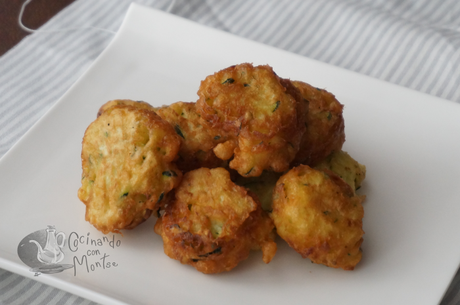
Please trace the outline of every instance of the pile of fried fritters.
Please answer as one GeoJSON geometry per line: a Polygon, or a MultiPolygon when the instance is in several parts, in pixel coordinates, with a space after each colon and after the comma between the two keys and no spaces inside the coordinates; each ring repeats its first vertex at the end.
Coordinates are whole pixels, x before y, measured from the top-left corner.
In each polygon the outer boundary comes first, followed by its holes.
{"type": "Polygon", "coordinates": [[[109,101],[101,107],[96,120],[89,125],[83,138],[82,159],[83,174],[78,196],[86,205],[86,220],[105,234],[135,227],[154,214],[158,219],[154,229],[163,239],[165,253],[170,257],[192,266],[204,273],[217,273],[231,270],[248,257],[250,250],[262,249],[264,263],[270,263],[276,252],[276,233],[296,251],[313,262],[352,271],[361,258],[363,203],[365,196],[355,194],[365,176],[366,168],[340,149],[345,141],[343,107],[332,94],[303,82],[280,78],[270,66],[256,66],[246,63],[229,67],[209,76],[200,83],[197,103],[178,102],[168,106],[156,108],[145,102],[126,100],[109,101]]]}

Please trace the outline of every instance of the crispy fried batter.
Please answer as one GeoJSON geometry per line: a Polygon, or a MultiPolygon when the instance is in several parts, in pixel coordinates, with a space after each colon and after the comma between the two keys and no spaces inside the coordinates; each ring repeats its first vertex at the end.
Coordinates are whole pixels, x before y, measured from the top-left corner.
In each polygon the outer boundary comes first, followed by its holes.
{"type": "Polygon", "coordinates": [[[332,152],[328,157],[316,165],[314,169],[325,170],[323,169],[330,170],[336,174],[346,182],[354,191],[358,190],[361,186],[362,182],[365,178],[366,174],[366,167],[355,160],[346,152],[341,150],[332,152]]]}
{"type": "Polygon", "coordinates": [[[305,118],[308,105],[303,100],[299,92],[289,80],[279,78],[269,66],[259,66],[255,67],[247,63],[230,67],[207,77],[201,84],[198,92],[197,111],[205,121],[208,127],[228,137],[228,141],[218,145],[214,151],[219,158],[228,159],[235,156],[230,163],[230,167],[237,170],[241,175],[249,177],[258,176],[265,170],[272,170],[276,172],[283,172],[289,168],[289,164],[294,158],[298,151],[301,138],[305,130],[305,118]]]}
{"type": "Polygon", "coordinates": [[[346,270],[353,270],[362,257],[360,246],[363,240],[362,219],[364,214],[362,203],[364,196],[355,196],[349,185],[331,171],[324,172],[312,169],[305,165],[300,165],[281,177],[276,185],[273,198],[273,211],[271,215],[274,221],[278,234],[293,248],[305,258],[310,258],[312,262],[336,268],[342,268],[346,270]]]}
{"type": "Polygon", "coordinates": [[[109,101],[103,105],[102,105],[98,111],[97,116],[98,117],[105,111],[110,108],[114,106],[121,105],[127,105],[142,109],[152,110],[156,109],[148,103],[143,101],[137,101],[126,99],[119,99],[117,100],[113,100],[109,101]]]}
{"type": "Polygon", "coordinates": [[[227,166],[228,163],[216,157],[212,149],[218,144],[226,141],[226,137],[217,131],[205,127],[201,117],[196,112],[195,103],[178,102],[171,105],[160,108],[156,110],[157,114],[172,125],[179,136],[181,141],[181,146],[179,152],[179,158],[176,162],[179,169],[185,172],[203,167],[211,168],[227,166]]]}
{"type": "Polygon", "coordinates": [[[183,264],[189,264],[204,273],[217,273],[231,270],[241,261],[247,258],[251,249],[262,249],[264,262],[269,264],[276,251],[276,244],[273,240],[273,222],[262,210],[259,203],[242,187],[235,185],[230,179],[228,171],[222,168],[211,169],[201,168],[185,174],[182,182],[175,192],[175,200],[167,205],[164,215],[157,222],[155,226],[155,232],[162,236],[164,244],[164,251],[170,257],[179,261],[183,264]]]}
{"type": "Polygon", "coordinates": [[[281,174],[269,171],[264,171],[261,176],[255,177],[248,177],[236,176],[235,182],[237,185],[244,186],[252,192],[257,196],[261,203],[262,209],[267,212],[272,212],[273,195],[273,191],[277,182],[281,175],[281,174]]]}
{"type": "Polygon", "coordinates": [[[172,162],[176,156],[179,149],[180,141],[173,128],[159,117],[155,112],[126,105],[118,105],[106,109],[87,129],[83,138],[82,159],[83,172],[82,177],[82,186],[79,190],[78,196],[86,205],[86,219],[103,233],[118,232],[122,229],[129,229],[133,228],[150,216],[152,210],[157,208],[162,204],[164,196],[180,182],[182,174],[172,162]]]}
{"type": "Polygon", "coordinates": [[[343,105],[338,102],[334,95],[323,89],[316,88],[306,83],[298,81],[291,82],[299,89],[304,99],[309,102],[309,109],[306,115],[307,130],[303,135],[299,150],[292,165],[304,164],[312,166],[327,157],[332,151],[341,149],[345,140],[343,112],[343,105]]]}

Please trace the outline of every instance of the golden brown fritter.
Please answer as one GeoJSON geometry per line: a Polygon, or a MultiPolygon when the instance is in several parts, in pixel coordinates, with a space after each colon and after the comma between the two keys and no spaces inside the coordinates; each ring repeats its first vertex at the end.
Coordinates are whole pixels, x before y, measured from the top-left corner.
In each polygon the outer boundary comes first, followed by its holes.
{"type": "Polygon", "coordinates": [[[157,114],[172,125],[179,136],[181,141],[181,146],[179,152],[179,157],[176,163],[179,169],[185,172],[203,167],[212,168],[225,166],[229,163],[216,157],[212,149],[218,144],[225,141],[226,137],[211,129],[205,127],[201,117],[196,112],[195,103],[178,102],[171,105],[162,107],[156,110],[157,114]]]}
{"type": "Polygon", "coordinates": [[[142,101],[137,101],[126,99],[119,99],[117,100],[113,100],[109,101],[103,105],[102,105],[98,111],[97,116],[98,117],[105,111],[111,107],[119,105],[127,105],[142,109],[153,110],[151,111],[155,110],[155,108],[146,102],[142,101]]]}
{"type": "Polygon", "coordinates": [[[327,157],[332,151],[341,149],[345,140],[343,112],[343,105],[338,102],[334,95],[323,89],[316,88],[306,83],[298,81],[291,82],[300,90],[303,98],[309,102],[309,109],[306,115],[306,123],[307,127],[306,131],[303,135],[299,150],[292,165],[304,164],[312,166],[327,157]]]}
{"type": "Polygon", "coordinates": [[[298,151],[301,138],[305,130],[305,113],[308,109],[308,105],[302,98],[299,91],[292,84],[289,80],[278,77],[270,66],[254,66],[247,63],[227,68],[207,77],[201,84],[198,92],[197,111],[206,122],[208,127],[218,131],[229,139],[215,147],[214,152],[221,159],[229,159],[233,156],[230,167],[238,171],[240,175],[249,177],[258,176],[265,170],[272,170],[276,172],[282,172],[287,170],[298,151]]]}
{"type": "Polygon", "coordinates": [[[255,177],[243,177],[239,175],[236,176],[235,183],[248,189],[257,196],[260,201],[263,210],[270,213],[272,211],[273,195],[273,191],[277,182],[281,175],[281,174],[273,172],[268,171],[264,171],[261,176],[255,177]]]}
{"type": "Polygon", "coordinates": [[[166,194],[181,181],[182,174],[172,162],[176,156],[179,149],[180,141],[172,126],[160,118],[155,112],[126,105],[118,105],[106,109],[87,129],[84,136],[81,156],[83,169],[82,180],[82,185],[78,193],[79,199],[86,204],[86,219],[103,233],[118,232],[122,229],[132,229],[149,217],[152,210],[157,209],[161,205],[166,194]]]}
{"type": "Polygon", "coordinates": [[[354,191],[358,190],[361,186],[362,182],[365,178],[366,174],[366,167],[355,160],[346,152],[341,150],[332,152],[328,157],[316,165],[314,169],[325,170],[323,169],[330,170],[336,174],[346,182],[354,191]]]}
{"type": "Polygon", "coordinates": [[[357,263],[361,260],[362,254],[360,247],[363,240],[362,219],[364,214],[362,203],[364,196],[355,196],[350,186],[332,172],[315,170],[305,165],[300,165],[281,177],[276,185],[273,198],[273,211],[271,215],[276,227],[278,235],[285,240],[288,244],[305,258],[309,258],[312,262],[336,268],[342,268],[346,270],[353,270],[357,263]]]}
{"type": "Polygon", "coordinates": [[[247,192],[245,188],[235,185],[230,179],[228,171],[222,168],[211,169],[201,168],[185,174],[182,182],[175,192],[175,199],[167,205],[164,215],[158,220],[155,226],[155,232],[162,236],[164,244],[164,251],[168,256],[181,262],[192,266],[204,273],[217,273],[231,270],[241,261],[247,258],[251,249],[262,249],[264,262],[268,264],[276,253],[276,244],[273,240],[274,236],[273,231],[274,226],[272,221],[262,210],[259,203],[251,196],[247,192]]]}

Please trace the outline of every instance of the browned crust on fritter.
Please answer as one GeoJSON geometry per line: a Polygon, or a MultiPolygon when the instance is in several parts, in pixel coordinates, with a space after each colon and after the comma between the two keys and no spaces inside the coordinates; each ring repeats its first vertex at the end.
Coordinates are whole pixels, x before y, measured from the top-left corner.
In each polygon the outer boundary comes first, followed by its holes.
{"type": "Polygon", "coordinates": [[[112,100],[107,102],[100,107],[98,111],[97,116],[98,117],[105,111],[113,106],[122,105],[132,106],[141,109],[145,109],[153,111],[155,108],[148,103],[143,101],[136,101],[128,99],[115,99],[117,100],[112,100]]]}
{"type": "Polygon", "coordinates": [[[197,270],[207,274],[228,271],[237,266],[239,262],[247,258],[251,249],[261,248],[263,252],[263,261],[269,263],[276,251],[276,245],[273,240],[273,222],[262,210],[258,201],[247,193],[245,189],[232,183],[228,172],[222,168],[210,169],[202,168],[185,174],[182,182],[175,193],[175,200],[167,205],[164,215],[157,221],[154,231],[163,237],[164,251],[168,256],[181,262],[195,267],[197,270]]]}
{"type": "Polygon", "coordinates": [[[331,171],[321,171],[312,169],[305,165],[300,165],[281,177],[276,184],[273,199],[273,211],[271,215],[276,227],[278,235],[285,240],[288,244],[305,258],[309,258],[313,262],[335,268],[341,268],[347,270],[353,270],[362,257],[360,247],[363,240],[362,219],[364,215],[362,204],[365,196],[355,196],[351,187],[331,171]]]}
{"type": "Polygon", "coordinates": [[[182,174],[172,162],[176,157],[180,143],[178,137],[169,123],[162,120],[155,112],[126,105],[117,105],[107,109],[86,129],[82,147],[82,185],[78,193],[80,200],[86,204],[86,219],[103,233],[118,232],[123,229],[132,229],[150,216],[152,212],[162,206],[164,196],[180,182],[182,174]]]}
{"type": "Polygon", "coordinates": [[[307,108],[298,90],[293,86],[289,80],[279,78],[270,66],[260,66],[254,67],[247,63],[230,67],[207,77],[202,83],[198,92],[197,110],[210,129],[217,130],[228,138],[228,141],[218,145],[214,151],[217,157],[228,160],[233,154],[233,159],[230,163],[230,167],[236,170],[243,176],[259,176],[263,170],[271,170],[281,172],[286,170],[298,151],[301,137],[305,130],[304,122],[307,108]]]}
{"type": "Polygon", "coordinates": [[[203,167],[211,168],[227,166],[229,163],[220,159],[214,154],[213,149],[215,146],[227,140],[225,136],[220,134],[217,130],[213,130],[207,127],[200,116],[196,111],[196,104],[192,102],[177,102],[168,106],[161,107],[156,110],[157,114],[173,126],[181,141],[181,145],[176,162],[179,169],[186,172],[203,167]]]}
{"type": "Polygon", "coordinates": [[[305,164],[313,166],[328,156],[333,151],[341,149],[345,139],[343,112],[343,105],[338,102],[334,95],[323,89],[316,88],[306,83],[298,81],[291,82],[298,88],[304,100],[309,102],[309,109],[306,115],[306,123],[307,127],[306,131],[303,135],[300,145],[300,149],[291,165],[305,164]]]}

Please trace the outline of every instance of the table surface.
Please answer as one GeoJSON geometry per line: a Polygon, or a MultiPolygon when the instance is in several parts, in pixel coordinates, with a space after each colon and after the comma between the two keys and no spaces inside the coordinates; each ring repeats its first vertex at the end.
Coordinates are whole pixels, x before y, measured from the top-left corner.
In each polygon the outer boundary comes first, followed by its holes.
{"type": "MultiPolygon", "coordinates": [[[[24,2],[23,0],[0,0],[0,56],[2,55],[18,43],[25,37],[30,34],[22,29],[18,24],[18,18],[21,7],[24,2]]],[[[23,24],[32,29],[36,29],[46,23],[51,18],[75,0],[34,0],[27,5],[23,15],[23,24]]]]}

